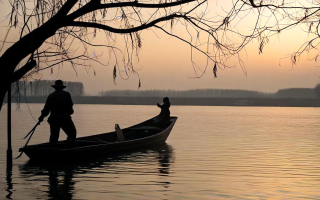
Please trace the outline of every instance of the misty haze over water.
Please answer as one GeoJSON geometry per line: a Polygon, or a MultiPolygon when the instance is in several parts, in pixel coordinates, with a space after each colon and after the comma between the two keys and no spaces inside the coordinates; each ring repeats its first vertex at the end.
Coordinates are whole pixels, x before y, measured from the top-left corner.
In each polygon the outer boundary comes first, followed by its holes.
{"type": "MultiPolygon", "coordinates": [[[[167,97],[204,98],[305,98],[309,99],[320,98],[320,86],[319,84],[312,88],[287,88],[278,90],[276,93],[269,93],[257,91],[248,90],[232,89],[205,89],[183,90],[114,90],[100,91],[98,96],[119,97],[162,97],[169,96],[167,97]]],[[[54,81],[50,80],[37,80],[39,81],[25,82],[20,81],[12,85],[12,93],[16,96],[48,96],[54,89],[50,86],[54,84],[54,81]]],[[[65,90],[69,92],[73,96],[86,96],[85,85],[80,82],[65,81],[67,82],[64,82],[67,87],[65,90]]]]}
{"type": "MultiPolygon", "coordinates": [[[[162,102],[162,98],[169,97],[174,105],[195,105],[218,106],[269,106],[292,107],[320,107],[320,84],[313,88],[290,88],[278,90],[276,93],[268,93],[256,91],[229,89],[198,89],[181,91],[177,90],[117,90],[101,91],[98,96],[86,96],[85,87],[82,82],[66,82],[67,87],[65,90],[71,93],[74,104],[109,104],[132,105],[153,105],[157,102],[162,102]]],[[[45,103],[47,97],[54,89],[50,86],[55,82],[47,80],[38,80],[40,81],[26,82],[21,82],[14,84],[12,88],[13,98],[13,102],[45,103]]]]}
{"type": "MultiPolygon", "coordinates": [[[[268,93],[256,91],[247,90],[231,89],[205,89],[183,90],[185,91],[177,90],[116,90],[100,91],[98,96],[119,97],[162,97],[169,96],[167,97],[196,98],[302,98],[311,99],[320,98],[320,85],[315,86],[317,87],[311,88],[291,88],[281,89],[274,93],[268,93]]],[[[54,84],[54,81],[48,80],[37,80],[39,81],[27,82],[18,82],[12,85],[12,94],[17,97],[20,96],[48,96],[54,89],[50,86],[54,84]]],[[[73,96],[86,96],[85,86],[80,82],[64,82],[67,87],[65,90],[69,92],[73,96]]]]}

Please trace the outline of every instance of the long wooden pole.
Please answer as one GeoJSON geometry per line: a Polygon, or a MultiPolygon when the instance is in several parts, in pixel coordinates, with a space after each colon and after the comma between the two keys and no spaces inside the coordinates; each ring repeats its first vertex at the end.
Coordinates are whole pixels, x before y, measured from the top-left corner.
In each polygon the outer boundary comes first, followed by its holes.
{"type": "Polygon", "coordinates": [[[7,157],[7,168],[12,168],[12,154],[11,137],[11,83],[10,85],[7,94],[8,99],[7,102],[7,136],[8,140],[7,157]]]}

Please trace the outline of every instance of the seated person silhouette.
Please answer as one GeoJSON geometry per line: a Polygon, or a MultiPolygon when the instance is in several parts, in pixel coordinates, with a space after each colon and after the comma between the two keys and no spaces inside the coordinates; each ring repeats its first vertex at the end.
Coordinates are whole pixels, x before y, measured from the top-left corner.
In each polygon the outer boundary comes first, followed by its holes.
{"type": "Polygon", "coordinates": [[[157,105],[160,109],[161,107],[161,111],[160,113],[154,120],[154,122],[156,126],[161,126],[159,127],[166,125],[166,123],[168,123],[170,119],[170,109],[169,111],[170,105],[171,105],[168,97],[164,97],[166,98],[163,98],[163,103],[161,106],[158,102],[157,105]]]}
{"type": "Polygon", "coordinates": [[[57,143],[59,139],[60,127],[67,135],[67,141],[66,148],[75,148],[76,133],[76,129],[71,117],[74,112],[73,108],[73,104],[70,93],[63,90],[66,86],[64,86],[62,80],[57,80],[54,85],[51,86],[56,90],[48,96],[47,100],[43,109],[41,112],[42,113],[38,120],[42,122],[44,118],[50,113],[48,120],[49,125],[50,123],[50,131],[51,133],[49,142],[51,147],[55,148],[57,143]]]}

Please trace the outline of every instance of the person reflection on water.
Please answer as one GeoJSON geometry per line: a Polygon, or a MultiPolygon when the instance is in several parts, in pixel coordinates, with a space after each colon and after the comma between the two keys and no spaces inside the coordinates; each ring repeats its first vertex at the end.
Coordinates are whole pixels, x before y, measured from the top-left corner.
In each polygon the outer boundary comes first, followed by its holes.
{"type": "Polygon", "coordinates": [[[66,147],[71,148],[75,147],[76,129],[71,117],[74,112],[73,108],[73,104],[71,96],[69,92],[62,90],[66,88],[61,80],[57,80],[52,87],[56,90],[48,96],[47,100],[43,109],[41,112],[42,113],[38,120],[42,122],[45,117],[50,114],[48,121],[50,125],[50,131],[51,133],[49,142],[51,147],[55,148],[59,139],[60,127],[67,135],[67,142],[66,147]]]}
{"type": "Polygon", "coordinates": [[[166,98],[163,98],[163,103],[161,106],[158,102],[157,105],[160,109],[161,107],[161,111],[160,113],[154,120],[155,125],[163,126],[164,125],[170,120],[170,111],[169,109],[171,104],[168,97],[164,97],[166,98]]]}

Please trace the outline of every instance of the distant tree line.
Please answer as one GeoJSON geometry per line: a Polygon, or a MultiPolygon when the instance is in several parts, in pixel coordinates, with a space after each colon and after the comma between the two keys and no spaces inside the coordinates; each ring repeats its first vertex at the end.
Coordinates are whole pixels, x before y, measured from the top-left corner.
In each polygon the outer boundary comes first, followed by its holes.
{"type": "MultiPolygon", "coordinates": [[[[174,98],[174,97],[181,98],[179,97],[192,98],[302,98],[311,99],[320,98],[320,83],[313,88],[293,88],[281,89],[274,93],[268,93],[256,91],[247,90],[225,89],[203,89],[185,90],[183,91],[177,90],[116,90],[100,91],[98,96],[107,97],[161,97],[161,98],[166,96],[174,98]]],[[[17,97],[24,96],[33,96],[38,97],[47,96],[55,90],[50,86],[54,85],[55,81],[51,80],[39,80],[37,81],[25,82],[21,81],[13,83],[12,86],[12,94],[17,97]]],[[[64,84],[68,87],[64,90],[69,91],[72,96],[84,96],[84,86],[82,82],[74,82],[64,81],[64,84]]]]}
{"type": "Polygon", "coordinates": [[[286,89],[283,89],[279,90],[274,94],[274,98],[306,98],[310,99],[315,98],[320,98],[320,92],[319,95],[318,95],[315,88],[290,88],[286,89]]]}
{"type": "Polygon", "coordinates": [[[131,90],[117,90],[103,91],[99,92],[99,96],[103,96],[124,97],[166,97],[164,96],[173,97],[177,97],[200,98],[210,98],[217,97],[226,98],[230,97],[245,98],[267,98],[271,97],[269,93],[265,93],[256,91],[242,90],[235,90],[213,89],[195,89],[193,90],[187,90],[183,91],[175,90],[137,90],[139,91],[131,90]]]}
{"type": "MultiPolygon", "coordinates": [[[[47,96],[55,90],[50,86],[54,85],[55,81],[51,80],[38,80],[36,81],[27,82],[21,81],[12,84],[12,94],[16,95],[25,96],[47,96]]],[[[64,81],[64,85],[68,86],[65,90],[69,92],[71,95],[76,96],[80,96],[84,94],[84,86],[82,82],[74,82],[64,81]]]]}
{"type": "Polygon", "coordinates": [[[137,90],[139,91],[131,90],[115,90],[103,91],[99,92],[99,96],[120,97],[166,97],[164,96],[173,97],[198,98],[308,98],[306,99],[320,98],[320,83],[314,88],[295,88],[281,89],[274,93],[268,93],[256,91],[244,90],[219,89],[198,89],[181,91],[177,90],[137,90]]]}

